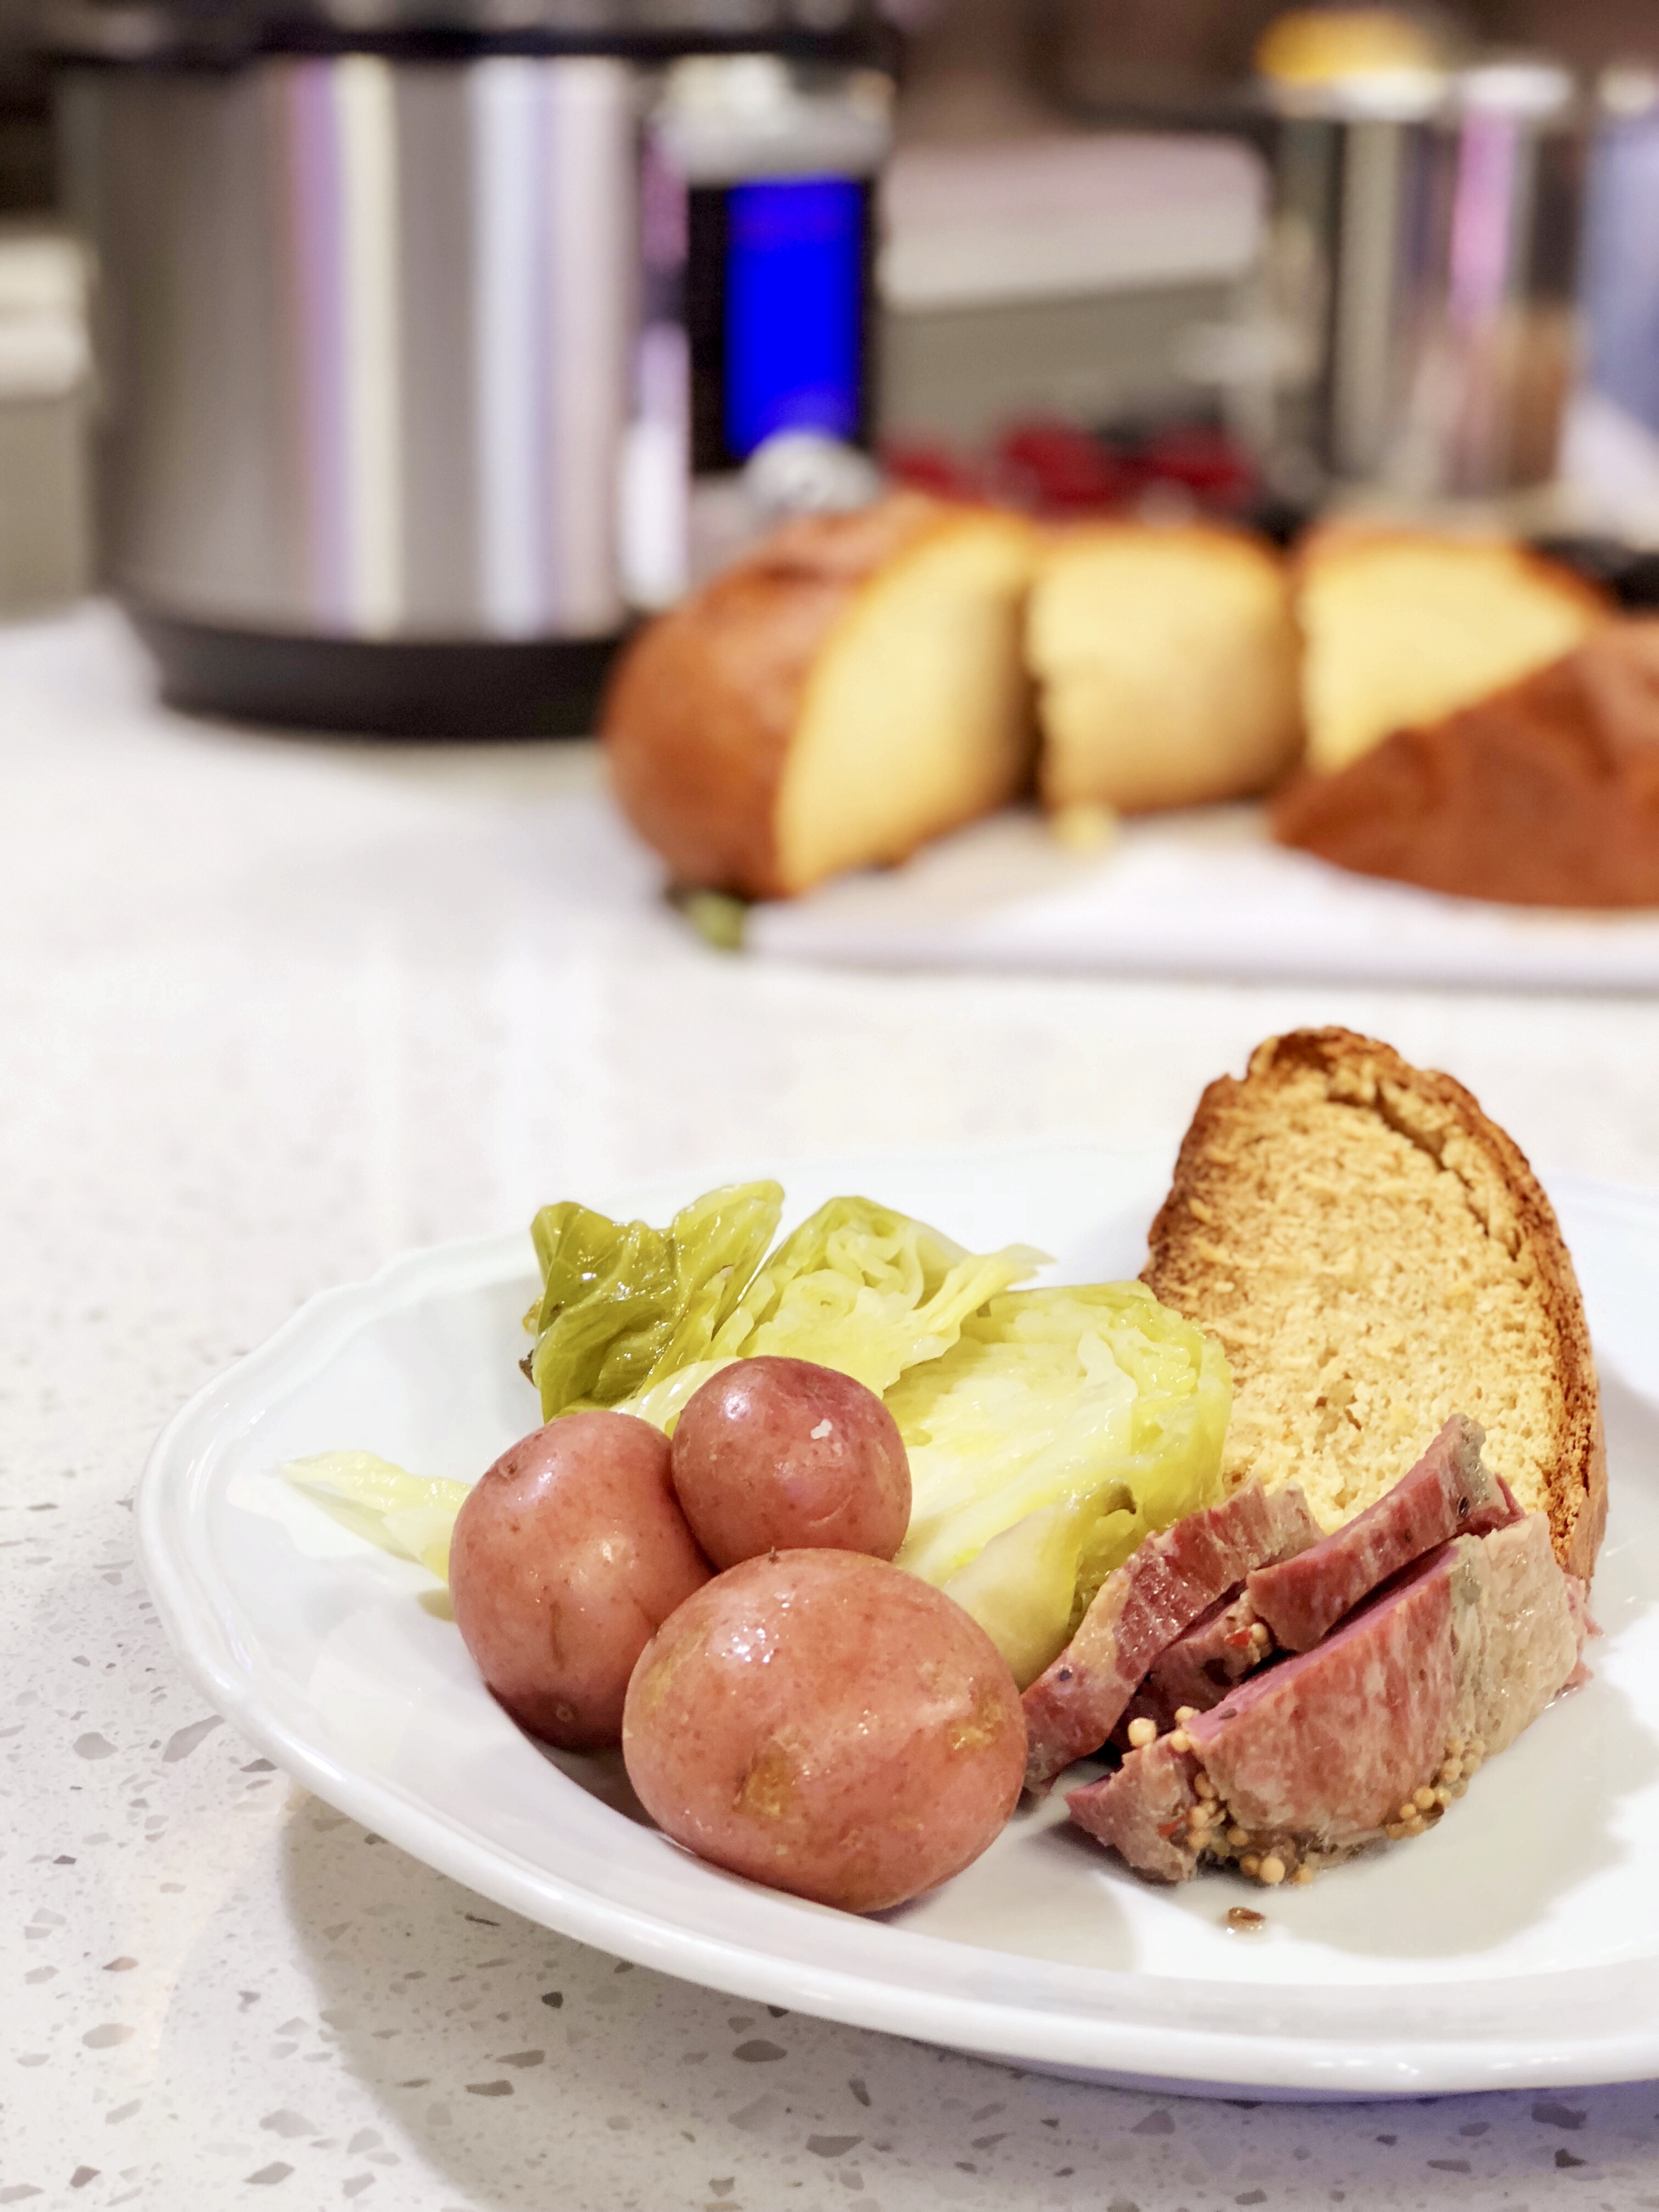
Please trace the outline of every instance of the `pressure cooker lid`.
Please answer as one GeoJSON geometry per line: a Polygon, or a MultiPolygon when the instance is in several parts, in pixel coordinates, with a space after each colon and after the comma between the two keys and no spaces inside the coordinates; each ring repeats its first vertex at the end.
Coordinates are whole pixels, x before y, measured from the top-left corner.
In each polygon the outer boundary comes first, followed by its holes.
{"type": "Polygon", "coordinates": [[[862,58],[879,35],[873,0],[46,0],[38,21],[41,48],[58,58],[112,64],[232,64],[261,53],[372,51],[422,58],[453,58],[492,52],[605,52],[650,59],[679,53],[756,48],[862,58]]]}

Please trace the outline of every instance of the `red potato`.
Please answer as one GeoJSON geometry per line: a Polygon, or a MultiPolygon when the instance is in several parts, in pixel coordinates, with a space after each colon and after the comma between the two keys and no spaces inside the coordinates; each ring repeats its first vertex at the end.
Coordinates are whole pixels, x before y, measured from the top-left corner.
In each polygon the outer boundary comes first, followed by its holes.
{"type": "Polygon", "coordinates": [[[773,1550],[820,1547],[864,1553],[890,1560],[903,1540],[911,1512],[911,1482],[906,1450],[896,1423],[878,1395],[849,1375],[794,1358],[758,1357],[738,1361],[705,1382],[684,1407],[673,1438],[672,1466],[675,1488],[696,1540],[718,1570],[773,1550]]]}
{"type": "Polygon", "coordinates": [[[957,1873],[979,1855],[1001,1830],[1021,1794],[1025,1753],[1024,1718],[1012,1674],[988,1637],[951,1599],[902,1571],[860,1553],[808,1548],[756,1559],[723,1573],[685,1601],[645,1650],[629,1685],[622,1735],[628,1774],[645,1808],[669,1835],[708,1861],[774,1887],[858,1912],[889,1908],[957,1873]]]}
{"type": "Polygon", "coordinates": [[[641,1419],[604,1410],[562,1416],[514,1445],[486,1474],[462,1504],[449,1552],[452,1602],[462,1637],[488,1687],[517,1722],[532,1735],[566,1749],[593,1749],[617,1743],[630,1671],[654,1632],[712,1573],[681,1512],[671,1480],[667,1439],[641,1419]]]}

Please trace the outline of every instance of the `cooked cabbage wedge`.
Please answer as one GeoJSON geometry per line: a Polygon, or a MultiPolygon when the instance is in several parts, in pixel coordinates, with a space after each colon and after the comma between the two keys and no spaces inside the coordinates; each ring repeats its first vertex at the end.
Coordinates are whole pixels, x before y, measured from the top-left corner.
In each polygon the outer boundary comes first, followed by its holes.
{"type": "Polygon", "coordinates": [[[716,1355],[798,1357],[848,1373],[882,1395],[907,1370],[939,1358],[954,1345],[964,1323],[991,1297],[1044,1265],[1046,1255],[1018,1244],[988,1255],[975,1255],[927,1225],[860,1197],[832,1199],[793,1232],[759,1272],[739,1306],[753,1325],[740,1334],[730,1326],[715,1342],[716,1355]]]}
{"type": "Polygon", "coordinates": [[[1218,1345],[1134,1283],[1004,1292],[965,1322],[956,1346],[932,1363],[909,1370],[884,1396],[906,1441],[913,1481],[913,1520],[896,1563],[950,1593],[988,1629],[1024,1687],[1060,1652],[1105,1577],[1150,1533],[1219,1498],[1221,1455],[1231,1398],[1231,1374],[1218,1345]]]}
{"type": "MultiPolygon", "coordinates": [[[[759,1182],[714,1190],[682,1210],[665,1230],[616,1222],[572,1202],[543,1208],[532,1228],[544,1289],[525,1321],[536,1345],[525,1366],[540,1392],[544,1417],[600,1405],[641,1415],[671,1434],[683,1407],[706,1379],[734,1359],[766,1353],[797,1357],[849,1372],[883,1395],[907,1443],[913,1483],[913,1518],[896,1563],[954,1596],[990,1633],[1023,1688],[1060,1651],[1102,1582],[1148,1534],[1218,1498],[1232,1380],[1219,1346],[1134,1283],[1015,1290],[1045,1256],[1024,1245],[975,1255],[926,1224],[860,1196],[832,1199],[767,1255],[782,1210],[780,1186],[759,1182]]],[[[446,1577],[449,1538],[466,1486],[418,1478],[358,1451],[290,1463],[286,1473],[350,1527],[446,1577]]]]}
{"type": "Polygon", "coordinates": [[[544,1419],[585,1407],[624,1405],[669,1427],[697,1382],[728,1358],[760,1354],[801,1357],[847,1371],[881,1393],[909,1365],[937,1357],[954,1343],[962,1322],[994,1293],[1029,1275],[1045,1256],[1023,1245],[976,1256],[926,1225],[859,1196],[831,1199],[762,1261],[781,1216],[783,1193],[775,1182],[759,1182],[716,1189],[683,1210],[665,1231],[640,1222],[618,1224],[571,1202],[542,1208],[532,1227],[544,1293],[526,1319],[537,1340],[527,1369],[540,1392],[544,1419]]]}
{"type": "Polygon", "coordinates": [[[447,1580],[448,1554],[454,1522],[470,1486],[454,1480],[416,1476],[373,1454],[360,1450],[331,1452],[287,1462],[283,1471],[287,1480],[306,1492],[345,1526],[394,1554],[416,1561],[441,1580],[447,1580]]]}

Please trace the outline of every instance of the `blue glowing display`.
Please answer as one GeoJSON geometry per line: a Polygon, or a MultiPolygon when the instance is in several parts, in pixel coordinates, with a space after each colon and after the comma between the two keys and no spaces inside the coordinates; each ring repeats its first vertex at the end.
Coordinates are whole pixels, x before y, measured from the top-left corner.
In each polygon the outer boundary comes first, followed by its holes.
{"type": "Polygon", "coordinates": [[[729,192],[725,314],[725,428],[726,446],[735,459],[746,458],[766,437],[783,429],[808,429],[844,440],[857,436],[860,415],[864,185],[855,180],[823,178],[748,183],[729,192]]]}

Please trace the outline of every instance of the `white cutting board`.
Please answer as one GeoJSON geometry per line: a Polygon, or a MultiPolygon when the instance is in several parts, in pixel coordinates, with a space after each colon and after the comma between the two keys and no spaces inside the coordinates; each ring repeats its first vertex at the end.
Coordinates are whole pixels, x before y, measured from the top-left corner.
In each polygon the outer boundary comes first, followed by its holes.
{"type": "Polygon", "coordinates": [[[1128,824],[1098,854],[1067,852],[1031,810],[1008,811],[929,847],[896,869],[843,878],[795,901],[758,904],[749,915],[744,945],[755,953],[785,959],[889,968],[965,969],[1619,992],[1659,989],[1659,912],[1598,915],[1500,907],[1358,877],[1272,843],[1261,806],[1240,805],[1157,816],[1128,824]]]}

